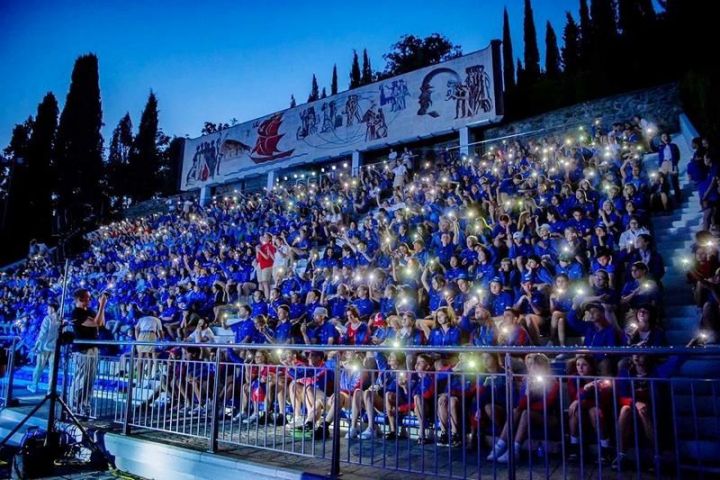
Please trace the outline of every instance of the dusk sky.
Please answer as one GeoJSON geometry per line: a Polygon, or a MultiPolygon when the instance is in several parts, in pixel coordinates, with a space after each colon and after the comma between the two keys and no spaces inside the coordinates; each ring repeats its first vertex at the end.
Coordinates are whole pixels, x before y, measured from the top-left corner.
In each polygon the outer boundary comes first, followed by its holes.
{"type": "MultiPolygon", "coordinates": [[[[248,120],[288,107],[291,92],[301,104],[307,99],[313,72],[329,92],[332,65],[337,62],[340,90],[347,89],[352,50],[368,49],[374,70],[384,67],[382,56],[405,33],[424,36],[438,31],[462,46],[465,54],[485,47],[492,38],[502,38],[502,7],[507,5],[510,16],[515,57],[522,57],[522,22],[523,0],[457,0],[453,2],[396,1],[389,4],[362,2],[225,1],[207,2],[167,1],[86,2],[62,0],[7,0],[0,2],[0,106],[0,149],[8,145],[13,125],[36,113],[37,105],[48,90],[56,94],[62,110],[74,61],[78,55],[92,51],[99,57],[105,143],[108,147],[112,130],[126,111],[131,115],[135,129],[150,89],[158,95],[161,128],[169,135],[198,137],[204,121],[248,120]]],[[[537,0],[533,2],[539,47],[544,50],[545,22],[550,19],[561,42],[565,11],[571,11],[577,20],[577,0],[537,0]]]]}

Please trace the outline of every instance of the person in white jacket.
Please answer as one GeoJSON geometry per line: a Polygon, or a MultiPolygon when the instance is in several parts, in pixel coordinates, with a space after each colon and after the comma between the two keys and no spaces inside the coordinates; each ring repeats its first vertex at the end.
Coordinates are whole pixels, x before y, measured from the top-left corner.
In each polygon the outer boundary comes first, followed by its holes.
{"type": "Polygon", "coordinates": [[[54,303],[47,306],[47,313],[42,322],[38,336],[33,349],[36,359],[36,363],[31,383],[27,385],[27,389],[34,393],[36,392],[42,372],[47,365],[52,363],[54,359],[55,345],[58,338],[60,327],[60,320],[57,312],[58,308],[54,303]]]}

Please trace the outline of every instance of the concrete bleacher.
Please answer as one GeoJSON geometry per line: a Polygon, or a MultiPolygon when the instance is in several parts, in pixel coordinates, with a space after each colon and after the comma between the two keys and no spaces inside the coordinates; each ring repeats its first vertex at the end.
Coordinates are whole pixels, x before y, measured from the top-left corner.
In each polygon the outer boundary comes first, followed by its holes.
{"type": "MultiPolygon", "coordinates": [[[[668,215],[652,218],[652,233],[658,249],[666,261],[667,269],[663,283],[664,287],[665,327],[670,344],[679,346],[684,345],[696,334],[699,321],[699,312],[694,303],[682,268],[672,260],[688,254],[694,233],[700,228],[702,216],[699,206],[698,193],[693,190],[686,177],[682,174],[681,179],[684,194],[682,204],[668,215]]],[[[684,469],[701,468],[705,471],[720,472],[720,399],[715,385],[708,384],[706,389],[679,383],[673,400],[677,421],[677,440],[680,444],[680,457],[684,469]]],[[[691,358],[681,367],[681,376],[695,379],[716,377],[719,358],[691,358]]],[[[691,137],[698,135],[685,126],[684,131],[674,135],[674,140],[680,147],[684,162],[692,155],[689,146],[691,137]]],[[[7,408],[0,416],[0,435],[7,431],[14,421],[18,421],[17,413],[7,408]]],[[[31,377],[31,367],[27,366],[19,369],[16,375],[17,388],[23,389],[31,377]]],[[[213,327],[218,342],[230,341],[234,336],[230,330],[213,327]]],[[[138,388],[134,400],[139,404],[150,397],[152,388],[138,388]]],[[[655,155],[650,155],[645,159],[648,165],[655,164],[655,155]]],[[[557,362],[555,372],[562,373],[558,368],[565,365],[557,362]]],[[[40,391],[47,387],[41,382],[40,391]]],[[[40,422],[33,419],[33,424],[40,422]]]]}

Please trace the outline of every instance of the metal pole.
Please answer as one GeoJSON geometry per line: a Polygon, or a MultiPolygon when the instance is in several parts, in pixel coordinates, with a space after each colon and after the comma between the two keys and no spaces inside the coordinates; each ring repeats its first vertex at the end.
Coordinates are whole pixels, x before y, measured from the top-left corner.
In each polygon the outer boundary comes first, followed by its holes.
{"type": "Polygon", "coordinates": [[[331,470],[330,475],[334,480],[340,476],[340,373],[340,354],[336,354],[334,372],[333,390],[334,394],[333,415],[333,428],[332,449],[331,470]]]}
{"type": "Polygon", "coordinates": [[[515,474],[514,441],[514,428],[513,407],[514,403],[513,398],[513,377],[511,357],[509,353],[506,353],[505,358],[506,392],[507,400],[507,418],[508,434],[506,442],[508,450],[508,480],[515,480],[515,474]]]}
{"type": "Polygon", "coordinates": [[[17,336],[12,339],[11,345],[9,351],[7,368],[6,389],[4,403],[5,408],[8,408],[12,406],[12,394],[14,378],[14,363],[17,338],[17,336]]]}
{"type": "Polygon", "coordinates": [[[62,329],[64,321],[64,306],[66,301],[69,272],[69,260],[65,258],[63,282],[61,297],[59,308],[60,324],[58,328],[58,337],[54,346],[54,351],[53,360],[50,372],[49,401],[49,410],[47,424],[47,437],[46,445],[53,435],[55,428],[57,393],[57,384],[62,343],[61,339],[62,335],[62,329]]]}
{"type": "Polygon", "coordinates": [[[213,397],[211,407],[208,412],[212,415],[211,420],[211,429],[209,443],[209,451],[213,453],[217,452],[218,438],[218,401],[219,397],[220,381],[219,377],[220,373],[220,348],[216,349],[214,384],[213,385],[213,397]]]}
{"type": "Polygon", "coordinates": [[[129,363],[128,381],[126,399],[126,406],[123,424],[123,435],[131,435],[131,428],[130,424],[132,420],[131,417],[133,409],[133,386],[135,374],[135,361],[136,347],[132,347],[130,357],[129,363]]]}

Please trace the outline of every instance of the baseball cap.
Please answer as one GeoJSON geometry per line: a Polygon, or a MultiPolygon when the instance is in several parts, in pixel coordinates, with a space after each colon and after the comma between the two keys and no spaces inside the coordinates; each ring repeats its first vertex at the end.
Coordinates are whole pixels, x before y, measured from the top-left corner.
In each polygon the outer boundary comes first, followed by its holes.
{"type": "Polygon", "coordinates": [[[316,307],[313,312],[313,316],[322,316],[327,317],[328,315],[328,310],[324,307],[316,307]]]}

